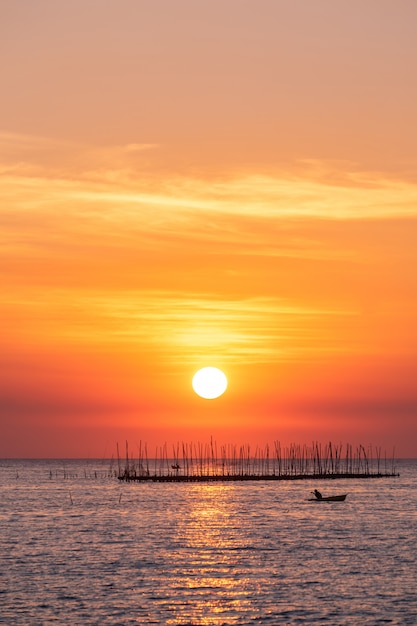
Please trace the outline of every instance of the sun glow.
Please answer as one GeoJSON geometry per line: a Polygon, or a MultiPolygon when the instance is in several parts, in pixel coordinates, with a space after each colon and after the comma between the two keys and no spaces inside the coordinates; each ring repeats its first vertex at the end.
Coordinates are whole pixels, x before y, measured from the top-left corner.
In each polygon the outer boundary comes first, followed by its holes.
{"type": "Polygon", "coordinates": [[[193,388],[197,395],[205,399],[214,399],[222,395],[226,390],[228,384],[226,376],[220,369],[213,367],[206,367],[197,371],[193,378],[192,383],[193,388]]]}

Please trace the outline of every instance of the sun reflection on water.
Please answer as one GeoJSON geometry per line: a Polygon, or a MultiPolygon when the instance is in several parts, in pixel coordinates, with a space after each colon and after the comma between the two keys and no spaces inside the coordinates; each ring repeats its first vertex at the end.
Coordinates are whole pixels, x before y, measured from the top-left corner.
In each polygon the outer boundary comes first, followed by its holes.
{"type": "Polygon", "coordinates": [[[236,623],[245,613],[252,610],[249,593],[253,591],[250,580],[242,574],[242,555],[247,547],[243,542],[239,522],[240,516],[236,515],[236,502],[234,498],[234,487],[230,485],[217,485],[198,484],[186,494],[188,512],[178,525],[177,538],[187,556],[186,562],[177,561],[175,551],[171,556],[176,575],[171,586],[188,599],[179,606],[173,599],[171,607],[174,616],[166,623],[173,624],[206,624],[215,625],[224,624],[226,615],[228,624],[236,623]]]}

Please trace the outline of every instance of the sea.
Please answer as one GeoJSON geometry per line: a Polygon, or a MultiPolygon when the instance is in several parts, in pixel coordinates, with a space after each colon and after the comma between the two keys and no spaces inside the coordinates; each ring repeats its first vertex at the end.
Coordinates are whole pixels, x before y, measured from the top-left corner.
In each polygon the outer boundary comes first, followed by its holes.
{"type": "Polygon", "coordinates": [[[77,625],[254,625],[318,624],[341,625],[417,624],[417,460],[396,460],[397,477],[359,479],[194,483],[120,482],[109,468],[109,460],[0,460],[0,623],[10,626],[77,625]],[[325,495],[348,494],[344,502],[310,502],[315,487],[325,495]]]}

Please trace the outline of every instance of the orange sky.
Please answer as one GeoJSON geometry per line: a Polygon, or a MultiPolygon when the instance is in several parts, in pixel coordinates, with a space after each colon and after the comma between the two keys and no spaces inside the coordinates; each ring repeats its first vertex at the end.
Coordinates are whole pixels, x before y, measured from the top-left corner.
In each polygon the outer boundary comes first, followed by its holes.
{"type": "Polygon", "coordinates": [[[401,456],[417,456],[417,143],[415,118],[417,82],[416,2],[388,0],[256,0],[74,0],[69,3],[40,0],[35,3],[5,3],[0,20],[0,66],[3,86],[0,102],[0,457],[104,456],[114,454],[117,443],[146,441],[151,451],[165,442],[207,440],[212,435],[221,443],[309,443],[314,440],[378,445],[401,456]],[[223,368],[229,379],[228,392],[216,401],[201,400],[190,388],[194,371],[207,364],[223,368]]]}

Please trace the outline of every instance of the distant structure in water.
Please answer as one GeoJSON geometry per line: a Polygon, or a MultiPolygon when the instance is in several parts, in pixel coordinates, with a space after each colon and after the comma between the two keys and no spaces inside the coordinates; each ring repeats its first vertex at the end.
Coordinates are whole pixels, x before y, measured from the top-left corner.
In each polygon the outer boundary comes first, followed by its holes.
{"type": "Polygon", "coordinates": [[[388,459],[379,447],[370,446],[366,449],[361,445],[354,448],[351,444],[343,445],[313,443],[311,446],[293,444],[283,448],[278,440],[271,447],[267,444],[264,448],[256,447],[253,451],[250,445],[226,445],[218,447],[216,442],[211,439],[209,443],[178,443],[172,450],[172,455],[168,453],[167,445],[157,448],[155,458],[148,458],[147,447],[140,442],[137,458],[130,456],[127,441],[125,458],[121,459],[117,445],[118,469],[117,478],[122,481],[186,482],[204,482],[227,481],[333,479],[395,477],[394,454],[388,459]]]}

